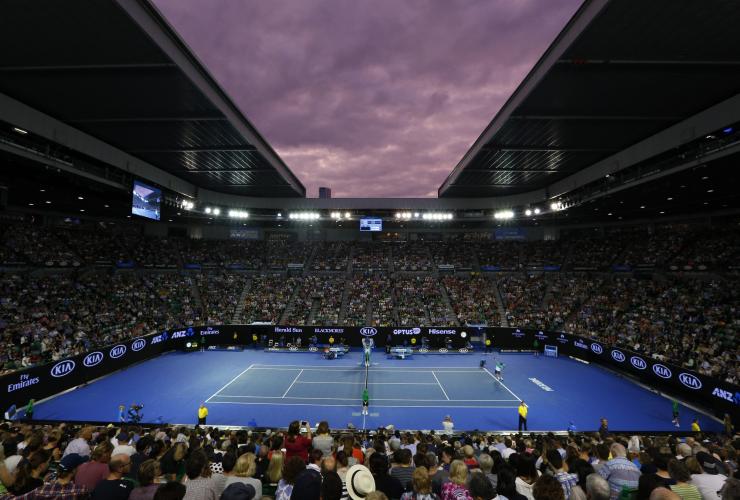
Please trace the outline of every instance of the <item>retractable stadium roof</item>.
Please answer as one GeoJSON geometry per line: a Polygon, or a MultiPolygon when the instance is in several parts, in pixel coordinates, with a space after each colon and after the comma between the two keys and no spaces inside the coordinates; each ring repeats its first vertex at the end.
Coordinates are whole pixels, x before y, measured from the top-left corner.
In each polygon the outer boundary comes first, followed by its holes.
{"type": "Polygon", "coordinates": [[[218,192],[255,197],[305,197],[305,188],[255,128],[239,110],[154,7],[147,0],[96,0],[92,1],[10,0],[2,4],[0,39],[0,93],[117,148],[198,187],[218,192]]]}
{"type": "MultiPolygon", "coordinates": [[[[607,161],[617,153],[738,94],[740,87],[740,2],[732,0],[587,0],[439,188],[440,197],[494,197],[541,190],[549,195],[563,194],[564,190],[550,189],[558,181],[568,180],[567,186],[577,187],[577,174],[598,163],[607,161]]],[[[734,121],[740,118],[740,110],[735,99],[734,121]]],[[[695,139],[689,126],[685,142],[695,139]]],[[[615,169],[629,166],[614,160],[615,169]]]]}

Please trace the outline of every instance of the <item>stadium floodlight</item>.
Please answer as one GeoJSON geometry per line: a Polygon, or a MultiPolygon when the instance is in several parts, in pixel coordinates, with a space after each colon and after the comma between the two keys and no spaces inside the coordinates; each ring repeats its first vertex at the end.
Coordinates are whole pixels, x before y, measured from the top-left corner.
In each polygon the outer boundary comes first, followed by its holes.
{"type": "Polygon", "coordinates": [[[401,217],[401,213],[400,212],[396,212],[395,214],[395,218],[398,219],[402,218],[401,217]]]}
{"type": "Polygon", "coordinates": [[[206,214],[211,214],[212,212],[212,208],[210,207],[206,207],[205,210],[204,210],[206,214]]]}
{"type": "Polygon", "coordinates": [[[564,205],[561,201],[556,201],[558,202],[552,202],[550,206],[551,210],[554,211],[561,211],[565,209],[566,208],[564,205]]]}
{"type": "Polygon", "coordinates": [[[421,215],[417,212],[414,213],[414,218],[419,218],[420,216],[421,215]]]}
{"type": "Polygon", "coordinates": [[[218,207],[214,208],[213,207],[212,213],[217,216],[220,215],[220,208],[216,208],[218,207]]]}
{"type": "Polygon", "coordinates": [[[249,213],[246,211],[241,210],[237,210],[231,209],[233,210],[229,210],[228,215],[230,218],[241,219],[245,219],[249,217],[249,213]]]}
{"type": "Polygon", "coordinates": [[[17,127],[13,127],[12,130],[18,133],[23,135],[27,135],[29,133],[25,130],[17,127]]]}
{"type": "Polygon", "coordinates": [[[533,212],[532,211],[531,209],[526,209],[525,211],[525,215],[529,217],[530,216],[531,216],[533,212]]]}
{"type": "Polygon", "coordinates": [[[540,214],[541,210],[539,208],[535,208],[534,210],[534,214],[536,215],[540,214]]]}
{"type": "Polygon", "coordinates": [[[295,220],[301,220],[305,221],[312,220],[316,220],[320,218],[320,214],[316,212],[292,212],[289,214],[289,218],[295,220]]]}
{"type": "Polygon", "coordinates": [[[351,213],[346,211],[344,215],[346,219],[350,219],[351,217],[351,213]]]}
{"type": "Polygon", "coordinates": [[[513,219],[515,215],[513,211],[511,210],[501,210],[494,213],[494,218],[498,220],[506,220],[513,219]]]}

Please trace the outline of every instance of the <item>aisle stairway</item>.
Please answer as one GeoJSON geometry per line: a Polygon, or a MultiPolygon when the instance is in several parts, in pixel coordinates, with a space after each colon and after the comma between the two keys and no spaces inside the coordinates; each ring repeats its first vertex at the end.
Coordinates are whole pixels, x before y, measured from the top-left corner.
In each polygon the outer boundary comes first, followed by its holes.
{"type": "Polygon", "coordinates": [[[245,307],[245,303],[247,295],[251,287],[252,282],[251,278],[246,280],[238,302],[233,315],[232,320],[232,324],[238,324],[242,323],[243,319],[243,315],[245,307]]]}

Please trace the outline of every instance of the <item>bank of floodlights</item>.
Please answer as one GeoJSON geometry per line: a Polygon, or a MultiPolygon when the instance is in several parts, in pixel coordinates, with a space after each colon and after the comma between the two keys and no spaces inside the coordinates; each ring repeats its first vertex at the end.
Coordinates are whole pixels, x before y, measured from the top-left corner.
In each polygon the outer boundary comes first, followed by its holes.
{"type": "Polygon", "coordinates": [[[515,215],[513,211],[514,210],[501,210],[494,213],[494,219],[499,220],[508,220],[513,219],[515,215]]]}
{"type": "Polygon", "coordinates": [[[241,210],[231,209],[233,210],[229,210],[228,215],[230,218],[239,219],[244,219],[249,218],[249,214],[247,211],[241,210]]]}
{"type": "Polygon", "coordinates": [[[320,219],[320,214],[317,212],[291,212],[289,215],[289,219],[293,220],[306,221],[311,221],[320,219]]]}
{"type": "Polygon", "coordinates": [[[450,213],[428,212],[421,215],[423,220],[434,221],[439,221],[452,220],[454,214],[450,213]]]}

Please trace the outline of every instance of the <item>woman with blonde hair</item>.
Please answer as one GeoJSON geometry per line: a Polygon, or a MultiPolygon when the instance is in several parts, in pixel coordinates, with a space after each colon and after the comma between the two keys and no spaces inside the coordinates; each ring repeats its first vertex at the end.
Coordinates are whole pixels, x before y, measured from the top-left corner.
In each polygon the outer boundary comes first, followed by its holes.
{"type": "Polygon", "coordinates": [[[436,494],[432,492],[432,487],[431,480],[427,467],[422,466],[415,469],[412,475],[412,479],[411,484],[414,491],[407,491],[402,495],[401,500],[439,500],[439,498],[436,494]]]}
{"type": "Polygon", "coordinates": [[[442,485],[441,496],[442,500],[458,500],[471,498],[467,485],[468,471],[467,465],[461,460],[453,460],[450,466],[449,474],[450,472],[449,482],[442,485]]]}
{"type": "Polygon", "coordinates": [[[263,477],[263,495],[267,496],[274,497],[279,482],[282,478],[282,471],[284,463],[284,454],[280,451],[273,451],[266,471],[263,477]]]}
{"type": "Polygon", "coordinates": [[[231,475],[227,477],[224,487],[225,488],[234,483],[239,482],[253,486],[256,492],[255,498],[262,498],[262,482],[254,477],[256,470],[256,457],[254,453],[245,453],[238,458],[231,475]]]}

